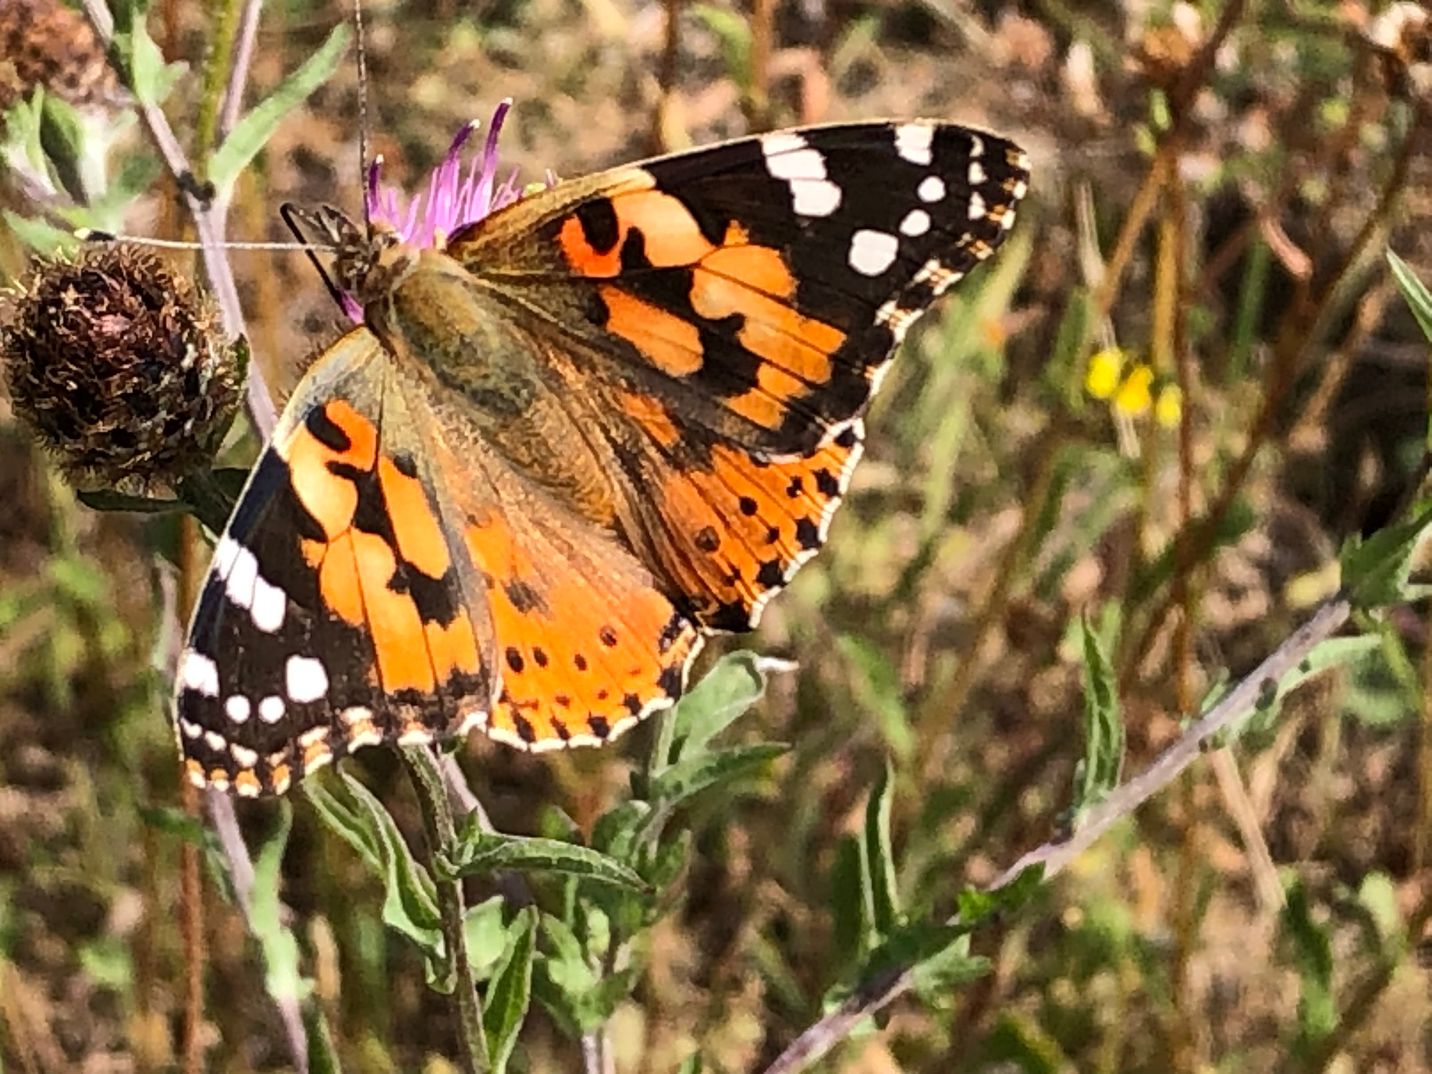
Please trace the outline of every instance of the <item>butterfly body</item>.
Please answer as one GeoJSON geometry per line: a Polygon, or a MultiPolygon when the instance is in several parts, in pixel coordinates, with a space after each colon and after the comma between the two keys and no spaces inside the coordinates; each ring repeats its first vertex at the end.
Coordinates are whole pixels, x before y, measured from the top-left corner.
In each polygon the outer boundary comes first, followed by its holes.
{"type": "Polygon", "coordinates": [[[178,727],[190,779],[251,794],[279,793],[312,768],[366,743],[430,741],[476,727],[523,749],[604,742],[676,698],[705,633],[754,627],[765,604],[820,547],[862,449],[861,415],[908,324],[1004,238],[1027,183],[1027,162],[1010,142],[952,125],[921,122],[836,126],[764,135],[555,185],[454,233],[442,249],[409,247],[394,233],[339,224],[338,279],[362,303],[365,321],[322,354],[295,391],[219,545],[179,668],[178,727]]]}

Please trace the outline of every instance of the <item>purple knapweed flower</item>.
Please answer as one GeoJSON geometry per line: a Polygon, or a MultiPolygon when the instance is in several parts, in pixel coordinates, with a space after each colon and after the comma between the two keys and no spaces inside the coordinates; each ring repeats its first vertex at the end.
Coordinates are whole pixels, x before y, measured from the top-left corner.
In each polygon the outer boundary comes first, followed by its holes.
{"type": "MultiPolygon", "coordinates": [[[[523,193],[516,168],[501,182],[497,181],[498,162],[497,141],[513,101],[505,98],[493,112],[483,150],[463,168],[462,153],[481,122],[474,120],[462,126],[440,164],[432,172],[426,190],[410,197],[396,186],[384,185],[381,178],[382,158],[378,156],[369,166],[364,194],[365,214],[370,224],[393,229],[402,243],[420,248],[441,247],[453,233],[520,199],[523,193]]],[[[343,294],[344,311],[355,323],[363,320],[362,307],[352,295],[343,294]]]]}

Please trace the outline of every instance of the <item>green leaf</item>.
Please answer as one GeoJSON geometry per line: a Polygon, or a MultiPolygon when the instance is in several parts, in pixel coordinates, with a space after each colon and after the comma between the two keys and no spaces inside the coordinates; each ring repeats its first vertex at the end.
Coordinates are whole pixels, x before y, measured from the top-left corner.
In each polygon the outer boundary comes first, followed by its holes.
{"type": "Polygon", "coordinates": [[[78,490],[76,495],[79,502],[91,510],[102,511],[116,511],[143,514],[161,514],[183,509],[185,505],[182,501],[174,498],[158,498],[127,494],[107,489],[96,489],[92,490],[78,490]]]}
{"type": "Polygon", "coordinates": [[[1084,714],[1084,755],[1076,768],[1073,808],[1076,817],[1103,800],[1118,784],[1124,751],[1124,730],[1120,704],[1118,699],[1116,674],[1086,613],[1080,620],[1084,714]]]}
{"type": "Polygon", "coordinates": [[[111,53],[117,63],[123,82],[141,104],[156,106],[162,103],[182,70],[182,65],[167,65],[158,46],[148,34],[146,24],[149,0],[115,0],[112,6],[114,17],[114,31],[111,44],[111,53]]]}
{"type": "Polygon", "coordinates": [[[1071,291],[1057,329],[1050,358],[1045,364],[1043,375],[1075,411],[1083,409],[1085,400],[1082,371],[1093,312],[1091,298],[1086,288],[1076,287],[1071,291]]]}
{"type": "Polygon", "coordinates": [[[427,871],[414,859],[389,813],[367,788],[343,772],[304,781],[305,793],[333,832],[350,845],[384,884],[383,922],[412,941],[425,954],[430,983],[441,991],[450,990],[448,958],[440,925],[435,886],[427,871]]]}
{"type": "Polygon", "coordinates": [[[85,204],[96,191],[89,189],[92,181],[103,177],[85,174],[87,157],[83,124],[74,107],[54,94],[46,94],[43,100],[39,133],[40,141],[46,156],[66,191],[75,202],[85,204]]]}
{"type": "MultiPolygon", "coordinates": [[[[1382,640],[1375,634],[1328,638],[1316,644],[1298,665],[1273,688],[1265,689],[1251,712],[1231,724],[1210,741],[1215,748],[1229,745],[1247,733],[1261,730],[1275,719],[1287,695],[1310,679],[1324,672],[1338,667],[1357,664],[1378,651],[1382,640]]],[[[1200,716],[1212,709],[1231,688],[1226,678],[1209,691],[1200,705],[1200,716]]]]}
{"type": "Polygon", "coordinates": [[[341,1067],[332,1038],[331,1031],[321,1005],[317,1003],[306,1004],[303,1010],[303,1018],[308,1040],[308,1052],[309,1074],[341,1074],[341,1067]]]}
{"type": "Polygon", "coordinates": [[[529,872],[547,872],[576,877],[582,880],[646,894],[650,889],[643,879],[621,862],[598,851],[572,843],[537,837],[520,837],[483,831],[474,816],[466,823],[446,861],[438,867],[446,878],[479,875],[501,869],[529,872]]]}
{"type": "Polygon", "coordinates": [[[703,1074],[704,1064],[700,1051],[689,1054],[682,1062],[677,1070],[676,1074],[703,1074]]]}
{"type": "Polygon", "coordinates": [[[955,938],[939,950],[917,961],[912,968],[914,989],[923,1002],[930,1006],[945,1005],[951,998],[951,994],[963,986],[988,974],[991,964],[987,958],[970,954],[970,936],[966,934],[955,938]]]}
{"type": "Polygon", "coordinates": [[[469,960],[475,979],[484,980],[489,977],[494,966],[503,958],[508,946],[507,926],[504,921],[505,898],[500,895],[495,895],[465,911],[463,926],[465,943],[468,949],[469,960]]]}
{"type": "Polygon", "coordinates": [[[0,213],[8,227],[29,247],[37,253],[48,256],[58,252],[70,252],[77,248],[79,241],[72,233],[42,220],[25,217],[7,209],[0,213]]]}
{"type": "Polygon", "coordinates": [[[651,781],[651,797],[658,805],[651,817],[669,812],[701,792],[747,775],[788,750],[789,746],[779,743],[762,743],[703,753],[683,760],[671,766],[651,781]]]}
{"type": "Polygon", "coordinates": [[[967,886],[957,896],[957,920],[961,925],[972,929],[990,916],[999,913],[1013,913],[1024,907],[1043,886],[1044,864],[1038,863],[1024,868],[1014,880],[997,889],[981,889],[967,886]]]}
{"type": "Polygon", "coordinates": [[[529,906],[520,911],[509,929],[510,942],[505,957],[493,971],[492,980],[485,997],[482,1014],[483,1029],[486,1039],[492,1074],[504,1074],[513,1051],[531,999],[533,963],[539,914],[536,908],[529,906]]]}
{"type": "Polygon", "coordinates": [[[751,54],[751,31],[749,21],[742,15],[732,10],[711,4],[701,3],[691,9],[691,14],[707,28],[718,40],[727,73],[744,94],[752,92],[751,54]]]}
{"type": "Polygon", "coordinates": [[[251,892],[250,919],[253,933],[260,946],[265,968],[265,988],[269,995],[276,998],[300,1000],[307,995],[311,984],[300,974],[298,945],[291,931],[283,925],[280,913],[279,872],[292,821],[292,808],[286,800],[280,803],[278,826],[274,833],[264,844],[254,860],[254,878],[251,892]]]}
{"type": "Polygon", "coordinates": [[[852,835],[842,837],[837,847],[835,863],[832,870],[830,899],[833,935],[830,947],[840,960],[837,966],[842,975],[869,952],[875,944],[872,914],[873,895],[869,889],[869,880],[864,842],[852,835]]]}
{"type": "Polygon", "coordinates": [[[785,661],[763,657],[748,651],[738,651],[726,655],[684,696],[664,719],[650,769],[652,775],[659,774],[673,763],[704,751],[712,740],[761,699],[765,692],[767,675],[774,671],[788,670],[793,666],[785,661]]]}
{"type": "Polygon", "coordinates": [[[1294,959],[1300,979],[1300,992],[1297,1011],[1299,1050],[1306,1052],[1313,1049],[1336,1029],[1339,1019],[1338,1007],[1333,987],[1334,954],[1330,934],[1314,920],[1306,889],[1299,883],[1294,883],[1287,892],[1287,899],[1282,915],[1284,934],[1291,941],[1294,959]]]}
{"type": "Polygon", "coordinates": [[[902,762],[909,759],[915,746],[915,737],[898,669],[885,653],[865,638],[852,634],[842,634],[836,640],[839,654],[847,668],[854,702],[862,709],[872,714],[889,750],[902,762]]]}
{"type": "Polygon", "coordinates": [[[871,885],[873,924],[878,935],[885,935],[902,923],[890,831],[893,788],[893,772],[888,761],[868,801],[865,816],[865,850],[871,885]]]}
{"type": "Polygon", "coordinates": [[[227,192],[242,171],[264,147],[284,118],[329,78],[335,71],[349,43],[351,31],[347,23],[340,23],[332,30],[323,44],[269,96],[244,115],[208,160],[207,177],[220,192],[227,192]]]}
{"type": "Polygon", "coordinates": [[[1432,522],[1432,504],[1420,500],[1414,507],[1411,518],[1388,525],[1365,539],[1351,538],[1339,554],[1343,590],[1356,608],[1370,609],[1407,602],[1422,596],[1421,588],[1409,585],[1412,558],[1432,522]]]}
{"type": "Polygon", "coordinates": [[[1395,253],[1389,249],[1385,255],[1395,281],[1428,341],[1432,343],[1432,294],[1417,276],[1411,267],[1395,253]]]}
{"type": "Polygon", "coordinates": [[[637,970],[631,967],[605,977],[600,976],[571,927],[556,917],[543,913],[541,920],[541,930],[548,949],[547,957],[537,960],[533,970],[532,995],[574,1036],[596,1028],[609,1018],[619,1003],[628,996],[637,979],[637,970]]]}

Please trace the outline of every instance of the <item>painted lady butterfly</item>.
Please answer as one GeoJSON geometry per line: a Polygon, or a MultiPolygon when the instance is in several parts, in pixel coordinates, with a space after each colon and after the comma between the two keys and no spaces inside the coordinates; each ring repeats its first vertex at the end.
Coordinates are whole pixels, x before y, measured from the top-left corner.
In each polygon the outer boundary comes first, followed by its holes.
{"type": "Polygon", "coordinates": [[[315,767],[366,744],[426,742],[477,728],[524,749],[604,743],[676,698],[706,632],[752,629],[767,602],[820,547],[861,452],[862,416],[908,326],[1006,238],[1028,183],[1028,158],[1008,140],[946,123],[917,121],[826,126],[764,134],[555,184],[457,229],[445,242],[412,240],[412,228],[357,227],[333,209],[310,216],[338,245],[337,279],[362,307],[363,321],[321,354],[295,390],[217,548],[178,669],[177,726],[189,779],[247,795],[282,792],[315,767]]]}

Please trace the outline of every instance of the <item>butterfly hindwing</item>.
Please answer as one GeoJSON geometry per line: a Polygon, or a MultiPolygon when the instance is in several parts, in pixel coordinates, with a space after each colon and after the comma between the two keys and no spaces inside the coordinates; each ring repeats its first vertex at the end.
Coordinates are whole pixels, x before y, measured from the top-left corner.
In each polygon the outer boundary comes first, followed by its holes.
{"type": "Polygon", "coordinates": [[[473,597],[473,577],[460,540],[446,523],[443,497],[431,478],[427,451],[389,358],[372,334],[357,328],[324,352],[299,387],[253,472],[219,545],[198,602],[178,671],[177,725],[190,779],[232,788],[241,794],[278,793],[313,768],[363,745],[379,742],[417,742],[464,730],[486,718],[497,682],[490,673],[490,626],[485,605],[473,597]]]}
{"type": "Polygon", "coordinates": [[[906,328],[944,291],[1004,241],[1028,185],[1028,163],[1024,153],[1003,138],[948,124],[918,120],[906,123],[850,124],[778,132],[661,158],[566,183],[533,195],[454,236],[449,251],[503,302],[522,306],[608,383],[655,399],[722,438],[769,455],[808,454],[863,411],[906,328]]]}

